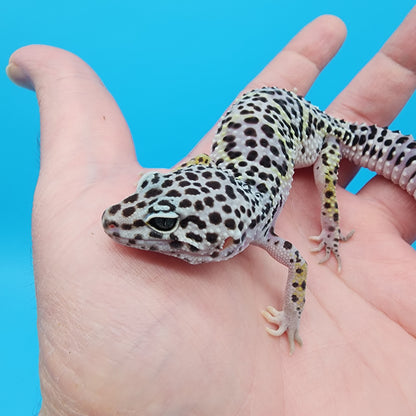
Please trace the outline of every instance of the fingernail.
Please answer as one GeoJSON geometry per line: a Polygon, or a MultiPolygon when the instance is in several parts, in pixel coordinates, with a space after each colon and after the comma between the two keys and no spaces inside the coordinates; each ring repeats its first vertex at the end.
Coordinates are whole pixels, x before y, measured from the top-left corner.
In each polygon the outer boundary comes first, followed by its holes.
{"type": "Polygon", "coordinates": [[[17,85],[34,91],[35,89],[31,79],[30,78],[20,67],[13,63],[10,63],[6,68],[6,73],[7,75],[10,79],[12,81],[17,85]]]}

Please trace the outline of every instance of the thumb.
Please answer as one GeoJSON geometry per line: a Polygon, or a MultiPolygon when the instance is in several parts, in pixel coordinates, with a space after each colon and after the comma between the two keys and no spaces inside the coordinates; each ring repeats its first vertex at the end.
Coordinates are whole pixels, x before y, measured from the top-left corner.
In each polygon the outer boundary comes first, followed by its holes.
{"type": "Polygon", "coordinates": [[[41,133],[41,177],[47,171],[58,181],[63,175],[84,180],[91,179],[91,166],[101,167],[95,171],[96,175],[102,175],[104,170],[112,168],[114,164],[123,164],[135,162],[135,152],[128,127],[116,103],[94,71],[78,57],[64,50],[44,45],[31,45],[17,50],[11,57],[6,71],[11,80],[17,84],[35,91],[39,102],[41,133]]]}

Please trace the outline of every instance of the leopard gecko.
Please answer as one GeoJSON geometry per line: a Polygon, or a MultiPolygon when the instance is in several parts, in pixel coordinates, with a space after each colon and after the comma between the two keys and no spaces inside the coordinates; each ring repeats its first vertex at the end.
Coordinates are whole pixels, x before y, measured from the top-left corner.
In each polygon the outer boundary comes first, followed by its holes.
{"type": "Polygon", "coordinates": [[[348,239],[351,233],[344,236],[340,231],[338,206],[336,196],[337,175],[341,156],[360,166],[366,167],[387,178],[416,198],[416,143],[412,136],[373,125],[350,123],[330,116],[295,93],[274,87],[266,87],[248,92],[235,101],[221,119],[213,142],[210,156],[204,154],[196,157],[169,173],[149,172],[140,177],[135,193],[103,212],[102,221],[105,232],[118,243],[139,249],[156,251],[179,258],[193,264],[226,260],[238,254],[252,244],[263,248],[275,259],[289,269],[282,311],[270,306],[262,313],[268,322],[278,325],[278,329],[266,328],[271,335],[280,336],[287,331],[290,347],[290,353],[294,351],[295,342],[302,343],[299,333],[299,322],[305,301],[307,263],[295,246],[275,233],[275,222],[289,194],[295,169],[313,165],[314,177],[321,199],[321,219],[322,231],[319,236],[310,237],[319,243],[314,251],[324,250],[324,262],[333,254],[341,268],[339,243],[348,239]]]}

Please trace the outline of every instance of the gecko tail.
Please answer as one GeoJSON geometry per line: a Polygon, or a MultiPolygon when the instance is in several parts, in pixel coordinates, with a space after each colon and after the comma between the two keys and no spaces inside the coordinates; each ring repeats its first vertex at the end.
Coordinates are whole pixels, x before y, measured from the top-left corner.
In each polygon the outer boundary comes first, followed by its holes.
{"type": "Polygon", "coordinates": [[[412,135],[404,135],[398,131],[392,131],[387,128],[374,125],[362,125],[344,122],[348,131],[345,137],[341,139],[341,148],[342,156],[351,161],[358,166],[367,168],[386,178],[406,191],[416,199],[416,142],[412,135]]]}

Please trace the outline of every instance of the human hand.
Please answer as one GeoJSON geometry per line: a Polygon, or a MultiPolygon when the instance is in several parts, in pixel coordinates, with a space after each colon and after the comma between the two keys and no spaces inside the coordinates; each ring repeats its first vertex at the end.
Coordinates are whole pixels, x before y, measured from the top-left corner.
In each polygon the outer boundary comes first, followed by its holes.
{"type": "MultiPolygon", "coordinates": [[[[408,243],[415,238],[415,202],[409,195],[380,177],[374,179],[357,196],[338,190],[342,228],[357,230],[352,240],[342,245],[343,273],[336,275],[334,262],[319,266],[306,237],[320,230],[319,201],[310,168],[297,171],[291,195],[276,225],[280,235],[295,243],[309,261],[307,300],[300,326],[305,345],[289,357],[287,339],[268,337],[259,311],[270,303],[280,308],[287,271],[259,248],[251,247],[230,261],[192,266],[174,258],[121,246],[110,240],[102,231],[100,217],[105,208],[133,192],[141,169],[137,162],[130,134],[118,107],[92,70],[86,64],[67,52],[44,46],[30,46],[13,53],[9,74],[16,82],[34,88],[39,98],[41,121],[41,170],[34,201],[33,223],[34,261],[37,294],[41,384],[43,399],[41,415],[173,415],[378,414],[415,414],[416,365],[415,278],[416,255],[408,243]]],[[[416,10],[413,11],[383,49],[328,108],[329,113],[351,120],[387,125],[400,110],[416,86],[416,10]]],[[[274,85],[305,94],[320,71],[336,52],[346,35],[340,20],[327,16],[310,23],[246,89],[274,85]]],[[[214,130],[210,131],[193,153],[208,152],[214,130]]],[[[344,185],[352,175],[353,168],[345,163],[341,176],[344,185]]]]}

